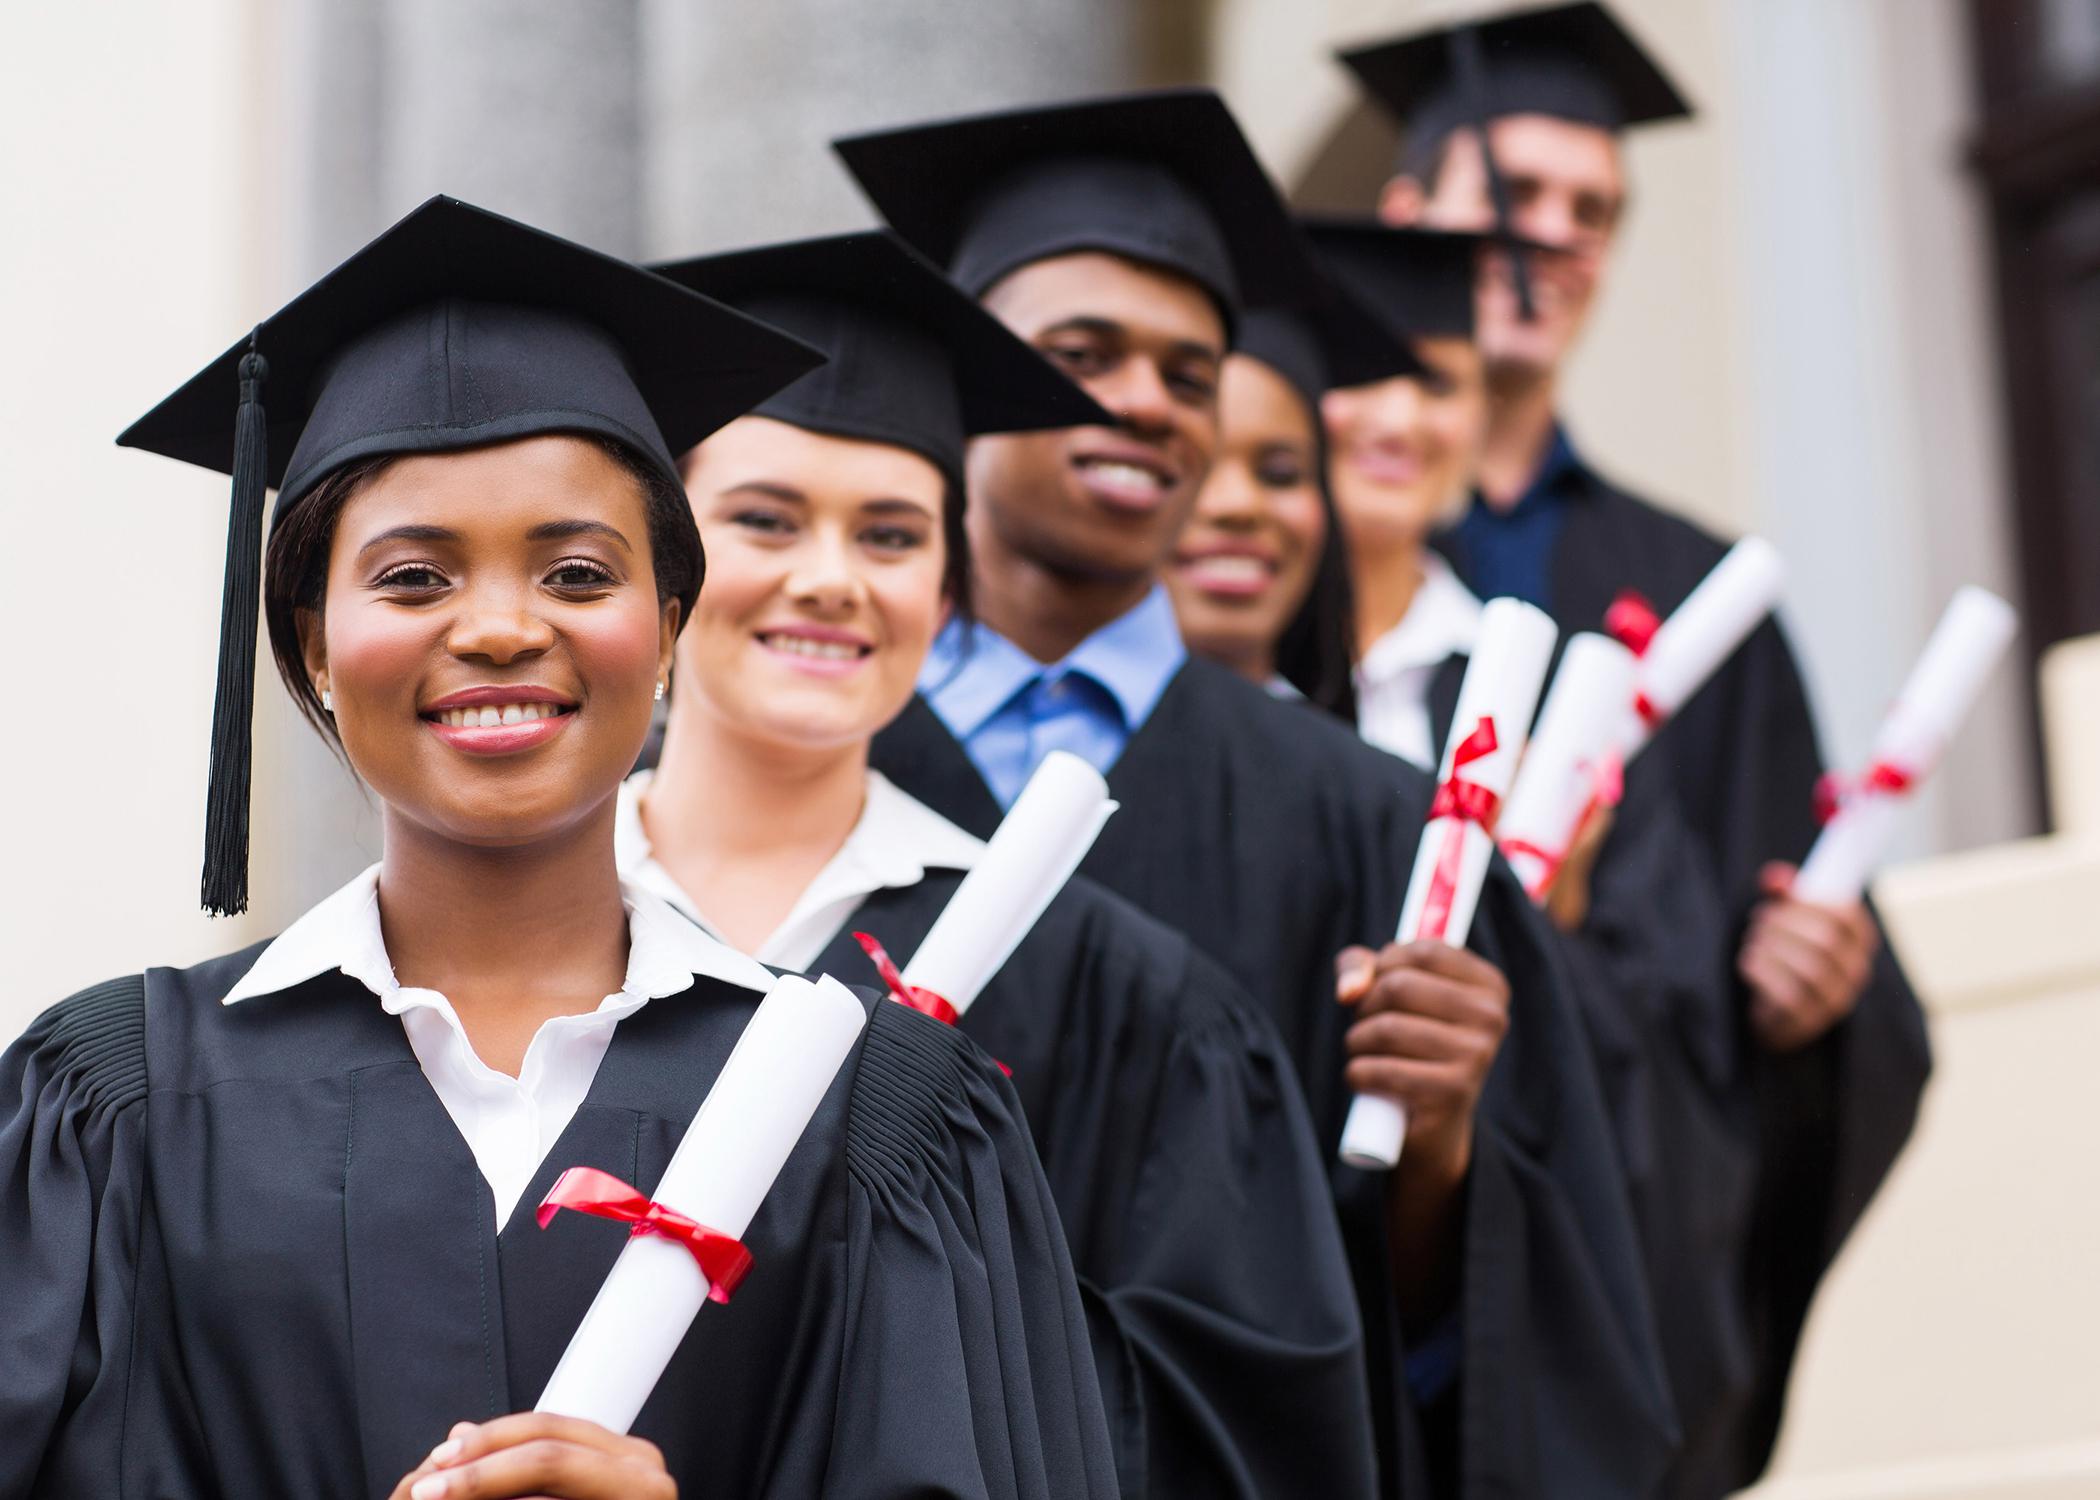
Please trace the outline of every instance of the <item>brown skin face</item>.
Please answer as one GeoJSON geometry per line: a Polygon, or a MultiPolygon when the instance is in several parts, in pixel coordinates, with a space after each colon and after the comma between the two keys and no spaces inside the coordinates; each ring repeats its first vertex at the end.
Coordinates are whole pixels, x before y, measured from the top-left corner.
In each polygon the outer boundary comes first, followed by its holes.
{"type": "Polygon", "coordinates": [[[383,802],[387,842],[429,840],[489,848],[520,846],[560,836],[607,806],[647,735],[654,686],[668,671],[679,605],[657,600],[644,501],[635,480],[589,441],[550,435],[463,453],[398,459],[351,499],[342,512],[331,549],[325,608],[301,623],[307,671],[332,696],[335,721],[352,767],[383,802]],[[445,723],[463,692],[477,716],[520,706],[523,722],[486,728],[445,723]]]}
{"type": "Polygon", "coordinates": [[[1192,650],[1263,683],[1273,674],[1277,642],[1309,590],[1327,534],[1326,517],[1318,490],[1316,435],[1313,416],[1299,392],[1266,364],[1241,354],[1227,358],[1221,389],[1222,441],[1191,517],[1179,537],[1167,582],[1184,638],[1192,650]]]}
{"type": "MultiPolygon", "coordinates": [[[[1557,368],[1571,350],[1593,307],[1626,205],[1627,191],[1618,142],[1609,131],[1544,115],[1515,115],[1498,119],[1490,126],[1497,162],[1509,194],[1514,233],[1566,253],[1533,258],[1530,267],[1537,320],[1521,320],[1505,256],[1488,256],[1481,277],[1477,310],[1479,340],[1490,367],[1544,374],[1557,368]]],[[[1432,190],[1410,177],[1397,177],[1387,184],[1378,211],[1387,222],[1457,230],[1483,230],[1494,226],[1493,206],[1477,134],[1462,129],[1451,136],[1432,190]]]]}
{"type": "Polygon", "coordinates": [[[1211,461],[1218,437],[1218,385],[1226,338],[1222,317],[1209,296],[1189,280],[1112,255],[1084,251],[1031,263],[997,282],[982,299],[987,309],[1086,389],[1124,425],[981,437],[969,446],[970,540],[981,570],[994,579],[1016,562],[1055,575],[1096,582],[1127,583],[1140,592],[1167,560],[1211,461]]]}

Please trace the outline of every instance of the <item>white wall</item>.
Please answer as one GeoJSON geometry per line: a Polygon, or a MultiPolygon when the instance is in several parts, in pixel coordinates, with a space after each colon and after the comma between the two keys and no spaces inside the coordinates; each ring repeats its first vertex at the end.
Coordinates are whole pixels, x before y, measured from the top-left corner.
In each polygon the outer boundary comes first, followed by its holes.
{"type": "Polygon", "coordinates": [[[0,909],[12,979],[0,1001],[0,1037],[78,986],[153,962],[186,962],[249,940],[252,923],[207,923],[195,904],[226,508],[226,481],[112,445],[117,432],[235,338],[243,325],[258,225],[257,25],[248,0],[135,0],[118,19],[94,4],[12,7],[0,59],[0,178],[8,225],[0,237],[0,317],[9,356],[0,363],[0,504],[12,556],[0,606],[10,732],[0,753],[0,783],[9,802],[0,909]]]}

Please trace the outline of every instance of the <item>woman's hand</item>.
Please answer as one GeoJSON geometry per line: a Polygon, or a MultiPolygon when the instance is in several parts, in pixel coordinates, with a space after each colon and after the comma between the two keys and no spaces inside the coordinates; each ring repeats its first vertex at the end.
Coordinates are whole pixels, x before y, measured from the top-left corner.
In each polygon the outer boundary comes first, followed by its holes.
{"type": "Polygon", "coordinates": [[[647,1441],[611,1432],[595,1423],[546,1413],[519,1413],[481,1424],[459,1423],[418,1468],[400,1480],[390,1500],[516,1500],[520,1497],[542,1497],[546,1500],[675,1500],[678,1487],[667,1471],[660,1451],[647,1441]]]}
{"type": "Polygon", "coordinates": [[[1573,933],[1581,928],[1589,913],[1592,878],[1597,859],[1613,825],[1615,815],[1611,808],[1599,805],[1580,823],[1570,848],[1547,890],[1545,911],[1556,928],[1563,933],[1573,933]]]}

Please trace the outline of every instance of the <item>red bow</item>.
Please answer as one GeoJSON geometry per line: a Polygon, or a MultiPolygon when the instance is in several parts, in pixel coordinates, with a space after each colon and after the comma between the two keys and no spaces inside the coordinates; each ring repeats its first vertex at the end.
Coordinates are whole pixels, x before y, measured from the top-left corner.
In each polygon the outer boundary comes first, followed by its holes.
{"type": "Polygon", "coordinates": [[[1429,818],[1455,820],[1446,831],[1425,900],[1417,936],[1441,940],[1447,930],[1465,843],[1465,824],[1473,823],[1490,832],[1499,810],[1500,797],[1482,785],[1459,778],[1460,769],[1493,753],[1499,746],[1492,719],[1484,717],[1454,751],[1452,774],[1438,786],[1430,808],[1429,818]]]}
{"type": "Polygon", "coordinates": [[[1855,779],[1833,772],[1819,777],[1813,791],[1816,815],[1820,823],[1829,823],[1846,802],[1860,794],[1874,792],[1900,795],[1912,789],[1916,782],[1915,773],[1887,761],[1876,761],[1855,779]]]}
{"type": "Polygon", "coordinates": [[[905,981],[899,968],[879,941],[867,933],[856,931],[853,935],[873,963],[882,981],[888,988],[890,999],[950,1026],[958,1025],[960,1014],[950,1002],[933,990],[910,985],[905,981]]]}
{"type": "Polygon", "coordinates": [[[708,1299],[725,1304],[751,1267],[752,1255],[740,1241],[700,1224],[686,1216],[653,1201],[617,1177],[597,1169],[579,1166],[566,1169],[537,1209],[537,1221],[543,1230],[561,1208],[631,1224],[631,1237],[656,1234],[680,1243],[689,1251],[709,1283],[708,1299]]]}
{"type": "Polygon", "coordinates": [[[1603,622],[1605,631],[1638,658],[1645,655],[1662,623],[1661,619],[1649,601],[1636,590],[1627,589],[1620,592],[1606,611],[1603,622]]]}

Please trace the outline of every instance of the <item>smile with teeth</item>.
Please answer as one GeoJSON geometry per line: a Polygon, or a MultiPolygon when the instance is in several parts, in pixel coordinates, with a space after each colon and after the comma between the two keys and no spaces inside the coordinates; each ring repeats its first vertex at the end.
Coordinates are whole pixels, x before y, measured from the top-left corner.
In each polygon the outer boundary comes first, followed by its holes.
{"type": "Polygon", "coordinates": [[[806,636],[784,632],[761,632],[757,638],[768,649],[821,660],[840,661],[856,660],[868,654],[871,648],[857,643],[816,639],[806,636]]]}
{"type": "Polygon", "coordinates": [[[1207,580],[1228,584],[1236,583],[1249,585],[1265,582],[1275,575],[1276,566],[1266,559],[1247,555],[1217,554],[1192,560],[1186,565],[1190,571],[1207,580]]]}
{"type": "Polygon", "coordinates": [[[426,716],[434,722],[452,728],[485,728],[518,724],[561,715],[573,711],[560,705],[542,702],[491,704],[448,709],[426,716]]]}
{"type": "Polygon", "coordinates": [[[1103,458],[1082,458],[1077,461],[1077,467],[1096,483],[1106,487],[1138,494],[1157,496],[1165,493],[1170,483],[1168,476],[1159,470],[1123,460],[1103,458]]]}

